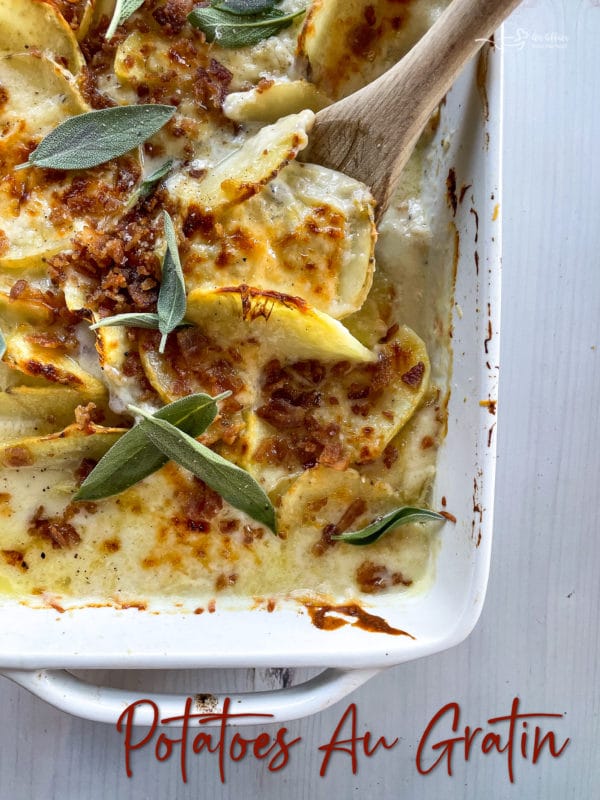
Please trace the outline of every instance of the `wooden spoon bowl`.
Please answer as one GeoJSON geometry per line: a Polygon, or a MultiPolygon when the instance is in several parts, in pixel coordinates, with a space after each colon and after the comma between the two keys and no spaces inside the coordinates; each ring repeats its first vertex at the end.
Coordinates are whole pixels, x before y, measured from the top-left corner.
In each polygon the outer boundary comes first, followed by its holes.
{"type": "Polygon", "coordinates": [[[357,179],[369,186],[377,202],[377,219],[387,209],[404,167],[431,114],[447,92],[466,63],[474,56],[521,0],[453,0],[429,31],[401,61],[371,84],[319,112],[307,148],[302,154],[302,159],[337,170],[357,179]]]}

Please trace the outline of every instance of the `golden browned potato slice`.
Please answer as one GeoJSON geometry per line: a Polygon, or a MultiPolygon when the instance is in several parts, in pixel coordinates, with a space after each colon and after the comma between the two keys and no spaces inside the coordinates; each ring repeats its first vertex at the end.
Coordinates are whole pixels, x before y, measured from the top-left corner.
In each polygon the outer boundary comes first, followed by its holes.
{"type": "MultiPolygon", "coordinates": [[[[263,292],[245,286],[210,292],[196,290],[189,295],[186,318],[198,328],[175,336],[176,342],[164,356],[158,353],[154,334],[140,332],[140,356],[149,382],[166,403],[195,391],[203,390],[213,394],[235,387],[235,398],[244,407],[251,408],[260,366],[275,358],[284,361],[316,358],[326,363],[343,359],[359,363],[372,362],[375,356],[350,335],[341,323],[309,307],[303,300],[271,292],[263,292]],[[183,358],[191,357],[193,364],[180,366],[179,349],[183,349],[183,358]],[[209,344],[204,355],[195,349],[205,339],[209,344]],[[198,374],[204,367],[204,379],[198,374]]],[[[114,359],[126,346],[122,338],[120,346],[113,345],[114,359]]],[[[99,331],[118,331],[123,329],[112,328],[99,331]]],[[[101,358],[106,373],[105,359],[101,358]]]]}
{"type": "Polygon", "coordinates": [[[399,328],[389,342],[369,351],[357,342],[340,323],[291,299],[241,287],[209,293],[193,292],[189,298],[187,318],[196,325],[171,336],[165,355],[158,354],[158,336],[146,330],[140,333],[140,355],[148,380],[165,402],[199,390],[214,394],[228,390],[232,392],[230,416],[225,410],[222,434],[228,456],[248,469],[270,492],[285,478],[321,463],[343,471],[353,464],[366,464],[380,457],[389,443],[416,411],[428,386],[430,367],[424,343],[409,328],[399,328]]]}
{"type": "Polygon", "coordinates": [[[382,455],[376,460],[359,468],[361,475],[371,480],[383,480],[391,485],[401,503],[414,506],[419,506],[426,503],[431,485],[435,475],[435,467],[439,446],[444,437],[446,422],[446,410],[439,390],[432,386],[427,393],[421,405],[408,422],[390,442],[382,455]]]}
{"type": "Polygon", "coordinates": [[[82,399],[89,400],[101,399],[105,397],[106,390],[102,382],[85,370],[72,358],[57,350],[43,346],[35,342],[33,329],[23,325],[6,337],[6,352],[4,356],[4,362],[10,367],[26,375],[43,379],[51,383],[70,388],[79,392],[82,399]]]}
{"type": "Polygon", "coordinates": [[[230,93],[224,101],[223,110],[226,116],[235,121],[242,123],[252,121],[267,123],[273,123],[282,117],[300,112],[306,108],[316,112],[327,106],[331,101],[311,83],[304,79],[292,81],[271,82],[267,81],[248,91],[230,93]]]}
{"type": "Polygon", "coordinates": [[[209,175],[200,181],[182,173],[177,174],[167,181],[167,188],[170,194],[180,201],[183,213],[187,214],[194,209],[207,213],[215,213],[251,197],[276,176],[307,144],[309,131],[314,121],[314,113],[308,110],[283,118],[273,125],[267,126],[245,142],[242,147],[209,171],[209,175]]]}
{"type": "Polygon", "coordinates": [[[311,307],[302,299],[271,292],[258,290],[248,287],[233,287],[212,292],[194,290],[189,296],[186,318],[207,333],[218,338],[232,347],[243,346],[250,342],[261,364],[272,358],[278,358],[288,361],[314,358],[329,363],[345,359],[359,363],[372,362],[375,356],[348,333],[342,324],[311,307]]]}
{"type": "Polygon", "coordinates": [[[52,222],[52,213],[56,208],[56,201],[52,202],[52,192],[61,189],[62,182],[29,168],[14,173],[13,168],[26,160],[32,143],[38,141],[68,117],[86,111],[87,107],[74,84],[58,66],[45,57],[28,54],[0,57],[0,81],[5,99],[2,109],[2,125],[0,129],[0,164],[3,168],[0,183],[0,267],[11,269],[35,268],[41,264],[43,258],[54,254],[62,248],[72,235],[74,223],[52,222]]]}
{"type": "Polygon", "coordinates": [[[0,393],[0,441],[7,442],[26,436],[45,435],[62,429],[73,423],[75,416],[75,409],[82,404],[82,396],[79,391],[62,386],[40,387],[19,385],[11,387],[5,392],[0,393]]]}
{"type": "MultiPolygon", "coordinates": [[[[139,31],[133,31],[117,48],[114,65],[115,74],[121,83],[127,83],[136,86],[142,83],[148,86],[157,86],[164,82],[164,75],[174,69],[173,59],[169,57],[171,42],[163,39],[154,32],[143,33],[139,31]]],[[[188,75],[188,81],[192,81],[192,75],[188,75]]]]}
{"type": "MultiPolygon", "coordinates": [[[[69,79],[61,69],[48,58],[32,54],[16,54],[0,56],[0,84],[2,88],[2,95],[0,137],[0,154],[5,160],[9,155],[6,148],[18,137],[19,141],[28,143],[40,139],[52,130],[60,123],[70,116],[82,113],[88,109],[73,80],[69,79]]],[[[20,153],[20,161],[26,160],[27,154],[20,153]]],[[[33,4],[43,6],[43,2],[33,4]]]]}
{"type": "Polygon", "coordinates": [[[20,299],[22,298],[11,299],[9,294],[0,291],[0,319],[1,323],[15,324],[24,321],[37,325],[43,326],[52,322],[54,317],[54,312],[51,307],[38,300],[32,299],[20,299]]]}
{"type": "MultiPolygon", "coordinates": [[[[57,7],[62,16],[74,33],[78,42],[80,42],[85,38],[91,27],[97,7],[104,5],[108,8],[109,4],[104,2],[104,0],[78,0],[53,0],[53,4],[57,7]]],[[[110,7],[114,6],[113,0],[111,0],[110,7]]]]}
{"type": "Polygon", "coordinates": [[[360,309],[366,298],[372,281],[376,232],[373,216],[373,199],[364,185],[339,173],[314,165],[292,162],[251,199],[223,211],[212,226],[199,229],[186,242],[183,260],[187,284],[193,288],[213,289],[249,282],[254,286],[301,297],[317,309],[339,320],[360,309]]]}
{"type": "Polygon", "coordinates": [[[75,464],[85,458],[99,460],[112,445],[125,433],[125,429],[105,428],[91,424],[88,428],[83,429],[77,425],[71,425],[61,432],[39,437],[27,437],[0,448],[0,464],[5,467],[20,468],[26,467],[49,468],[58,465],[62,468],[71,463],[75,464]]]}
{"type": "MultiPolygon", "coordinates": [[[[188,25],[175,40],[154,29],[134,30],[118,45],[114,65],[114,75],[109,74],[99,81],[102,91],[118,103],[135,103],[150,92],[155,102],[171,103],[177,97],[177,120],[168,125],[152,138],[152,144],[158,152],[162,150],[172,158],[189,162],[197,159],[212,161],[215,142],[223,143],[223,122],[218,94],[228,88],[228,72],[217,66],[215,74],[211,73],[213,60],[210,50],[199,47],[192,28],[188,25]]],[[[139,11],[150,26],[159,27],[150,14],[145,14],[143,5],[139,11]]],[[[229,145],[230,153],[237,148],[229,145]]]]}
{"type": "Polygon", "coordinates": [[[54,6],[38,0],[0,0],[0,50],[9,53],[17,53],[35,50],[42,53],[75,74],[81,70],[85,63],[74,32],[54,6]]]}
{"type": "Polygon", "coordinates": [[[352,465],[367,464],[383,456],[389,443],[411,418],[421,402],[428,385],[430,366],[423,342],[410,329],[400,328],[392,342],[377,349],[378,360],[374,363],[355,364],[342,360],[328,365],[313,359],[284,364],[272,361],[261,372],[253,413],[260,419],[247,426],[241,451],[246,453],[246,467],[270,491],[284,478],[320,464],[343,471],[352,465]]]}
{"type": "Polygon", "coordinates": [[[84,5],[83,11],[80,18],[79,24],[76,30],[76,39],[80,42],[86,37],[91,28],[93,22],[96,3],[95,0],[87,0],[84,5]]]}
{"type": "Polygon", "coordinates": [[[380,481],[367,481],[352,469],[342,472],[320,466],[307,471],[300,476],[282,496],[278,509],[278,516],[281,535],[286,536],[286,546],[283,552],[285,573],[289,575],[290,588],[301,588],[305,581],[306,564],[310,561],[315,574],[322,574],[325,582],[342,597],[354,596],[358,591],[368,594],[375,594],[390,588],[410,588],[426,575],[430,556],[432,526],[415,524],[403,526],[366,548],[357,547],[331,540],[331,535],[360,529],[401,504],[390,486],[380,481]],[[354,576],[353,586],[347,585],[348,576],[354,576]]]}
{"type": "Polygon", "coordinates": [[[334,100],[340,99],[374,80],[408,52],[423,35],[447,5],[450,0],[436,0],[426,3],[415,0],[403,0],[399,3],[392,0],[313,0],[298,40],[298,53],[300,65],[308,79],[316,84],[318,89],[334,100]]]}

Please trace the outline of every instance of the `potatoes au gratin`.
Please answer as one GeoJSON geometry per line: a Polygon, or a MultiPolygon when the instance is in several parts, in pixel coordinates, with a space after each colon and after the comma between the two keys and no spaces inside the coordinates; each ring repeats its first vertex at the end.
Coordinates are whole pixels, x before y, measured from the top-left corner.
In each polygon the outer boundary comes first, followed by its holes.
{"type": "MultiPolygon", "coordinates": [[[[428,507],[438,447],[446,429],[453,235],[446,226],[434,242],[421,190],[435,119],[415,152],[395,201],[376,231],[371,192],[352,178],[300,160],[317,111],[373,79],[404,54],[433,22],[447,2],[428,0],[245,0],[113,2],[102,0],[0,0],[0,327],[4,351],[0,369],[0,592],[40,605],[73,606],[87,602],[146,604],[154,598],[196,604],[226,597],[348,599],[421,587],[430,573],[439,523],[408,522],[360,548],[335,537],[363,529],[400,507],[428,507]],[[192,396],[218,397],[209,424],[192,438],[251,479],[272,506],[276,524],[270,526],[151,443],[113,469],[116,482],[148,465],[148,452],[160,459],[143,479],[101,498],[80,492],[103,458],[116,453],[117,443],[150,416],[192,396]],[[133,106],[171,107],[169,118],[137,146],[85,169],[36,160],[39,146],[71,119],[75,133],[58,144],[83,159],[106,143],[89,139],[88,115],[133,106]],[[157,320],[175,296],[165,285],[167,263],[179,263],[184,289],[184,310],[165,335],[157,320]],[[441,266],[431,257],[434,247],[447,255],[441,266]]],[[[114,137],[133,134],[122,124],[114,137]]]]}

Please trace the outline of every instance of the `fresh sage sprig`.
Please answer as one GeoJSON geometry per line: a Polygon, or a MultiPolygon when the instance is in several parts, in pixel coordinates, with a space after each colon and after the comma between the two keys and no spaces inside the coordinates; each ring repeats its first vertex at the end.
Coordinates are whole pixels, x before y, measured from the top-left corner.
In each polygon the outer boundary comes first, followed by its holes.
{"type": "Polygon", "coordinates": [[[277,34],[281,30],[291,25],[293,21],[305,13],[305,9],[291,13],[284,13],[272,7],[255,14],[242,14],[238,11],[228,10],[221,10],[224,4],[220,3],[209,7],[196,7],[188,16],[188,21],[205,33],[207,41],[214,42],[225,48],[240,48],[256,44],[264,39],[277,34]]]}
{"type": "Polygon", "coordinates": [[[216,9],[239,15],[256,15],[273,9],[275,5],[280,4],[281,0],[211,0],[211,6],[216,9]]]}
{"type": "Polygon", "coordinates": [[[116,0],[114,12],[105,36],[106,40],[110,40],[113,36],[118,26],[122,24],[143,4],[144,0],[116,0]]]}
{"type": "Polygon", "coordinates": [[[276,532],[276,522],[274,508],[268,496],[251,475],[233,463],[228,461],[165,419],[153,416],[133,406],[129,406],[131,411],[145,418],[139,427],[153,445],[165,455],[198,477],[232,506],[242,511],[255,520],[276,532]]]}
{"type": "Polygon", "coordinates": [[[178,328],[185,327],[189,325],[184,319],[187,303],[184,277],[180,260],[173,221],[167,211],[163,211],[165,237],[167,245],[162,268],[162,277],[157,306],[157,313],[127,313],[104,318],[90,326],[91,331],[99,328],[120,326],[158,330],[162,333],[159,349],[160,354],[164,353],[168,335],[178,328]]]}
{"type": "Polygon", "coordinates": [[[157,310],[159,321],[159,329],[162,335],[159,347],[159,353],[164,353],[168,335],[180,325],[184,318],[186,310],[186,292],[184,279],[173,222],[168,212],[163,211],[164,229],[167,246],[162,268],[162,277],[157,306],[157,310]]]}
{"type": "MultiPolygon", "coordinates": [[[[139,424],[125,433],[106,453],[82,484],[74,499],[89,501],[103,499],[121,493],[161,468],[170,459],[148,439],[139,424]]],[[[180,430],[192,436],[200,436],[214,420],[218,412],[218,402],[232,394],[227,392],[214,398],[202,393],[191,395],[171,403],[156,412],[156,417],[170,422],[180,430]]]]}
{"type": "Polygon", "coordinates": [[[171,158],[149,175],[143,179],[130,198],[126,210],[129,211],[140,201],[144,200],[152,194],[155,188],[169,173],[173,169],[174,162],[171,158]]]}
{"type": "Polygon", "coordinates": [[[45,137],[30,155],[28,161],[20,165],[16,169],[32,166],[62,170],[85,169],[97,166],[127,153],[140,145],[160,130],[172,117],[177,109],[173,106],[156,104],[142,104],[115,107],[87,112],[67,119],[45,137]]]}
{"type": "Polygon", "coordinates": [[[6,352],[7,347],[5,338],[2,331],[0,329],[0,359],[3,358],[3,357],[6,352]]]}
{"type": "Polygon", "coordinates": [[[422,522],[431,520],[444,521],[444,516],[429,510],[410,507],[401,507],[383,516],[361,530],[339,534],[330,537],[334,540],[360,546],[372,544],[384,535],[401,525],[413,522],[422,522]]]}

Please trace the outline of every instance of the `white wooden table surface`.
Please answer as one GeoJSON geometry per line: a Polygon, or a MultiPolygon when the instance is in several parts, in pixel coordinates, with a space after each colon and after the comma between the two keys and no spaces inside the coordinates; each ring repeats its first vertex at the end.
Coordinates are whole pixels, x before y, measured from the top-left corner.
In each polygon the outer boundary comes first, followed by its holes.
{"type": "MultiPolygon", "coordinates": [[[[348,755],[335,754],[325,778],[318,777],[322,757],[317,748],[329,740],[347,702],[316,717],[289,724],[290,735],[302,737],[284,770],[274,774],[252,759],[226,766],[226,785],[220,783],[215,757],[190,756],[188,784],[182,784],[177,756],[160,765],[146,749],[133,757],[134,778],[126,778],[121,737],[112,727],[77,720],[47,706],[0,678],[0,800],[68,800],[198,798],[382,798],[430,800],[441,798],[582,799],[600,797],[600,671],[600,547],[598,521],[600,486],[600,97],[600,0],[526,0],[506,25],[506,75],[503,312],[501,389],[499,403],[499,452],[494,549],[491,580],[483,616],[472,637],[454,650],[387,671],[356,693],[359,732],[401,739],[395,748],[361,760],[354,776],[348,755]],[[515,756],[515,785],[509,782],[505,754],[473,752],[468,764],[457,750],[452,778],[443,766],[423,777],[415,767],[416,747],[432,715],[450,701],[461,703],[461,725],[484,726],[489,718],[507,714],[515,696],[521,697],[521,711],[566,714],[551,725],[560,741],[570,736],[570,744],[558,760],[544,754],[536,765],[515,756]]],[[[253,671],[211,676],[210,685],[193,674],[154,675],[154,689],[231,690],[273,685],[273,674],[253,671]]],[[[126,686],[149,686],[130,674],[126,686]]]]}

